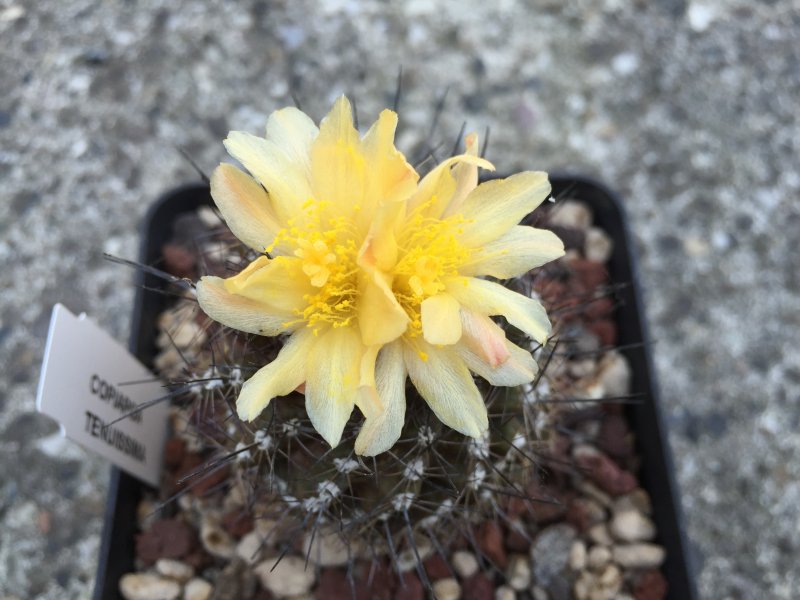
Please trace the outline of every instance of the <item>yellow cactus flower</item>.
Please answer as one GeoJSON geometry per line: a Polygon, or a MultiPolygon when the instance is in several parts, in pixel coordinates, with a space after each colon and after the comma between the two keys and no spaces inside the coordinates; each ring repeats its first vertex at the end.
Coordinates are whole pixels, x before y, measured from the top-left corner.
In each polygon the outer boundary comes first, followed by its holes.
{"type": "Polygon", "coordinates": [[[491,163],[479,157],[477,135],[466,136],[466,153],[445,160],[422,179],[393,144],[398,115],[385,109],[363,138],[354,128],[349,100],[341,96],[318,127],[296,107],[277,110],[268,119],[265,139],[241,132],[231,132],[224,145],[251,175],[229,164],[220,164],[211,178],[211,194],[232,232],[245,244],[263,254],[232,278],[204,277],[196,284],[199,304],[210,317],[229,327],[266,336],[290,334],[277,357],[244,383],[236,404],[241,419],[254,421],[272,399],[304,386],[306,410],[314,427],[331,446],[336,446],[355,405],[366,418],[355,442],[356,453],[372,456],[390,449],[400,436],[405,419],[405,381],[408,376],[440,421],[465,435],[479,438],[488,427],[487,409],[471,372],[498,386],[516,386],[533,380],[537,367],[530,353],[510,342],[490,317],[498,314],[541,344],[550,333],[550,323],[540,303],[481,277],[512,278],[563,255],[563,243],[551,232],[517,224],[549,195],[551,189],[545,172],[527,172],[478,185],[478,168],[493,169],[491,163]]]}

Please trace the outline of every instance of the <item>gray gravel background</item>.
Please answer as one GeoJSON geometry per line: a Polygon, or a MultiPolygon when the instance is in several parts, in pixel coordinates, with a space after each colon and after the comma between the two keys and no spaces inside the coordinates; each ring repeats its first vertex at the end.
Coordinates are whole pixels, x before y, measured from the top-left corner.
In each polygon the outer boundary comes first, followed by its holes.
{"type": "MultiPolygon", "coordinates": [[[[129,271],[101,260],[103,250],[125,257],[137,256],[137,226],[149,203],[163,190],[195,177],[173,148],[184,145],[208,171],[224,156],[221,140],[230,128],[261,132],[269,111],[289,103],[292,89],[316,119],[341,91],[356,96],[363,123],[389,104],[399,64],[405,68],[407,91],[400,117],[411,131],[427,129],[435,97],[451,86],[441,130],[455,133],[464,119],[476,130],[491,125],[490,158],[504,170],[568,168],[600,177],[624,196],[637,239],[657,362],[701,592],[705,598],[798,598],[800,575],[795,565],[800,549],[800,353],[792,352],[800,334],[796,249],[800,243],[798,96],[800,92],[800,6],[796,1],[690,0],[586,0],[357,2],[353,0],[261,2],[114,2],[5,0],[0,9],[0,364],[0,598],[55,599],[88,597],[93,580],[108,466],[58,437],[55,425],[31,411],[51,306],[59,300],[75,311],[85,310],[121,341],[127,338],[133,293],[129,271]]],[[[415,139],[406,132],[400,146],[415,139]]]]}

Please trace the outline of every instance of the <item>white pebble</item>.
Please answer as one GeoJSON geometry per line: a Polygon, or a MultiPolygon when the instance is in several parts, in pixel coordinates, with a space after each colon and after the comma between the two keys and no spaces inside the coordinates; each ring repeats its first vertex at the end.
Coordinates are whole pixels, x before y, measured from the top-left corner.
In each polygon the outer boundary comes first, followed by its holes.
{"type": "Polygon", "coordinates": [[[528,589],[531,583],[531,567],[529,558],[525,555],[519,554],[510,555],[506,576],[509,585],[516,591],[522,591],[528,589]]]}
{"type": "Polygon", "coordinates": [[[179,596],[181,592],[181,586],[177,582],[167,579],[155,574],[141,573],[130,573],[123,576],[120,581],[119,586],[120,592],[126,600],[176,600],[179,596]]]}
{"type": "Polygon", "coordinates": [[[555,204],[550,214],[549,220],[551,224],[556,225],[584,230],[588,229],[592,225],[593,219],[592,213],[588,206],[582,202],[571,200],[565,200],[555,204]]]}
{"type": "Polygon", "coordinates": [[[194,578],[187,583],[184,588],[183,600],[209,600],[214,590],[213,586],[205,580],[198,578],[194,578]]]}
{"type": "Polygon", "coordinates": [[[452,557],[452,564],[455,571],[462,579],[467,579],[476,573],[479,569],[479,565],[475,555],[470,552],[464,551],[456,551],[452,557]]]}
{"type": "Polygon", "coordinates": [[[311,562],[321,566],[342,566],[347,564],[352,553],[347,546],[338,533],[334,531],[318,531],[312,538],[311,534],[307,534],[304,540],[303,550],[303,554],[308,556],[311,562]]]}
{"type": "Polygon", "coordinates": [[[599,571],[606,567],[611,560],[612,555],[610,550],[608,547],[600,545],[595,545],[589,551],[587,557],[587,563],[589,568],[594,571],[599,571]]]}
{"type": "Polygon", "coordinates": [[[517,596],[515,591],[510,587],[505,585],[499,587],[495,589],[494,600],[516,600],[517,596]]]}
{"type": "Polygon", "coordinates": [[[157,561],[155,565],[156,570],[162,575],[166,577],[182,583],[186,582],[194,576],[194,571],[193,567],[181,561],[161,558],[157,561]]]}
{"type": "Polygon", "coordinates": [[[279,598],[284,598],[303,595],[309,592],[315,583],[315,577],[313,565],[306,569],[304,558],[294,556],[284,556],[276,566],[276,558],[267,559],[254,568],[254,572],[259,578],[263,587],[279,598]]]}
{"type": "Polygon", "coordinates": [[[262,537],[258,532],[254,530],[242,537],[236,547],[235,554],[249,564],[254,564],[258,562],[260,558],[261,552],[264,546],[262,537]]]}
{"type": "Polygon", "coordinates": [[[207,519],[201,526],[201,539],[203,546],[208,553],[215,557],[226,559],[233,557],[235,550],[235,546],[234,541],[228,533],[215,522],[207,519]]]}
{"type": "Polygon", "coordinates": [[[432,584],[434,596],[437,600],[457,600],[461,598],[461,587],[455,578],[447,578],[445,579],[441,579],[432,584]]]}
{"type": "Polygon", "coordinates": [[[586,546],[584,542],[580,540],[576,540],[573,544],[570,550],[569,564],[573,571],[581,571],[585,568],[586,562],[586,546]]]}
{"type": "Polygon", "coordinates": [[[665,558],[665,550],[660,546],[654,544],[644,543],[634,543],[614,546],[612,550],[614,562],[626,568],[653,568],[661,565],[665,558]]]}
{"type": "Polygon", "coordinates": [[[616,538],[622,541],[631,542],[652,540],[656,534],[656,527],[650,519],[635,510],[625,510],[617,513],[613,516],[610,526],[611,533],[616,538]]]}
{"type": "Polygon", "coordinates": [[[611,257],[613,250],[613,242],[609,236],[601,229],[593,227],[587,230],[584,246],[584,253],[587,259],[601,263],[606,263],[611,257]]]}
{"type": "Polygon", "coordinates": [[[607,526],[604,524],[600,524],[593,526],[589,529],[588,534],[589,538],[595,543],[600,545],[609,546],[613,545],[613,540],[607,526]]]}

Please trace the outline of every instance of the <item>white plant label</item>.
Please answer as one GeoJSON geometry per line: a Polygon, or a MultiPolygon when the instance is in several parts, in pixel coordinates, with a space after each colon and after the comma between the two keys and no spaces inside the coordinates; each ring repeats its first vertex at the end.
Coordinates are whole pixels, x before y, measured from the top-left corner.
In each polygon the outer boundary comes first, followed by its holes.
{"type": "Polygon", "coordinates": [[[86,448],[99,454],[130,474],[154,486],[159,484],[168,420],[169,401],[158,402],[140,411],[132,413],[139,405],[165,396],[167,392],[149,370],[145,367],[122,346],[83,314],[75,316],[61,304],[56,304],[53,308],[37,396],[37,410],[54,418],[60,423],[63,434],[86,448]]]}

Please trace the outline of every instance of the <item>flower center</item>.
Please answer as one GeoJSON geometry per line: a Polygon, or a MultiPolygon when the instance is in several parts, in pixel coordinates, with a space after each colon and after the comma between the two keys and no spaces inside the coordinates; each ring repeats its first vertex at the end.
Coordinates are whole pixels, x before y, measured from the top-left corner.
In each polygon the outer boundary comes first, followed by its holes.
{"type": "Polygon", "coordinates": [[[317,333],[325,326],[342,327],[350,325],[355,318],[355,310],[358,291],[357,280],[357,250],[355,225],[346,218],[327,216],[328,203],[320,201],[310,200],[305,205],[303,214],[298,218],[290,220],[287,228],[280,230],[268,252],[277,247],[289,250],[301,261],[302,271],[309,278],[309,282],[316,291],[302,296],[306,303],[305,309],[295,309],[295,315],[317,333]]]}
{"type": "Polygon", "coordinates": [[[443,292],[446,287],[445,282],[447,278],[458,275],[458,268],[470,258],[470,250],[462,245],[457,238],[461,226],[465,221],[459,214],[442,220],[423,217],[420,210],[410,216],[410,218],[398,241],[401,256],[394,270],[395,277],[393,290],[397,299],[411,319],[406,335],[416,337],[422,333],[420,305],[426,298],[443,292]]]}

